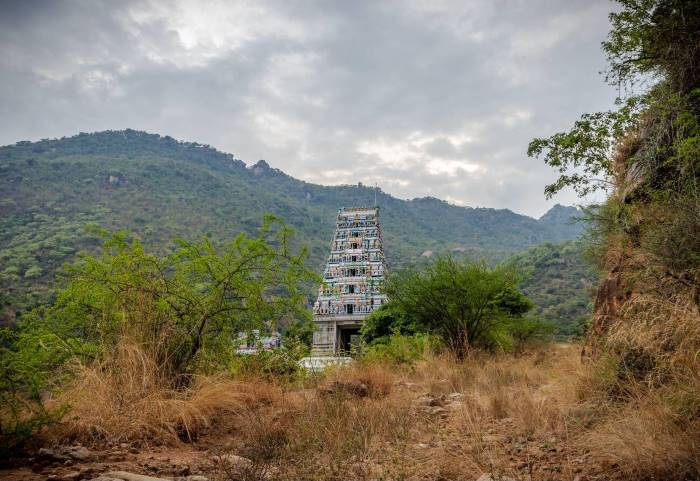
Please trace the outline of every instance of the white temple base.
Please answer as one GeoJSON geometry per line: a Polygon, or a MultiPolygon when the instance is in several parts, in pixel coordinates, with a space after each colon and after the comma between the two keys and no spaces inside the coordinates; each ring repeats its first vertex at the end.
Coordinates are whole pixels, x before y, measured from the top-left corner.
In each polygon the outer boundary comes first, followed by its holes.
{"type": "Polygon", "coordinates": [[[352,362],[352,357],[326,356],[308,356],[310,357],[305,357],[299,360],[299,364],[303,367],[312,371],[321,371],[330,366],[335,365],[346,365],[352,362]]]}

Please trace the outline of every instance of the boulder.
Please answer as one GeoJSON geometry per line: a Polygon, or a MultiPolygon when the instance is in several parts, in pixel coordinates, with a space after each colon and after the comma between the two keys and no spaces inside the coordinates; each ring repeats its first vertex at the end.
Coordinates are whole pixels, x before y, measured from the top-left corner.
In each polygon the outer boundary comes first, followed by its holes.
{"type": "Polygon", "coordinates": [[[222,465],[231,468],[246,469],[250,469],[253,464],[251,460],[247,458],[233,454],[222,454],[214,457],[214,463],[218,465],[222,465]]]}
{"type": "Polygon", "coordinates": [[[38,453],[38,457],[53,461],[67,461],[74,460],[83,461],[89,459],[91,455],[90,451],[86,448],[82,446],[70,446],[66,447],[61,447],[52,449],[46,448],[41,448],[38,453]]]}
{"type": "Polygon", "coordinates": [[[443,396],[437,397],[433,396],[429,394],[424,395],[419,397],[414,400],[415,404],[422,407],[433,407],[440,406],[444,405],[445,400],[443,396]]]}

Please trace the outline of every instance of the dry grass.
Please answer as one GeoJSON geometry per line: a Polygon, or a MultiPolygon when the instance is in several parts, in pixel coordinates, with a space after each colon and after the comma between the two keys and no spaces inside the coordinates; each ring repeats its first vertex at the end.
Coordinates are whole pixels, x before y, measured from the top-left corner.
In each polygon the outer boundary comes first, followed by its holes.
{"type": "Polygon", "coordinates": [[[194,442],[214,457],[229,454],[247,457],[253,462],[239,467],[213,463],[212,476],[221,479],[476,479],[484,472],[517,479],[590,479],[600,477],[620,479],[682,478],[696,476],[700,465],[700,450],[696,442],[700,428],[692,413],[700,413],[699,385],[689,377],[651,398],[640,384],[634,396],[621,400],[613,397],[619,383],[613,362],[581,364],[579,346],[561,344],[517,356],[476,353],[461,363],[447,356],[430,356],[412,367],[360,363],[332,370],[301,385],[282,387],[265,380],[236,381],[222,378],[199,378],[187,390],[169,390],[146,355],[132,346],[122,346],[108,363],[81,368],[78,380],[59,400],[72,403],[70,418],[52,435],[59,440],[132,442],[136,444],[194,442]],[[342,390],[328,394],[327,388],[338,381],[363,383],[369,389],[364,397],[342,390]]]}
{"type": "MultiPolygon", "coordinates": [[[[668,247],[654,243],[658,234],[656,226],[666,225],[678,213],[645,205],[636,205],[633,211],[636,224],[655,227],[643,230],[635,245],[626,235],[608,237],[606,267],[619,272],[621,289],[603,299],[614,305],[606,328],[597,333],[605,352],[579,378],[580,389],[600,409],[593,426],[580,439],[581,446],[587,446],[609,471],[622,479],[700,479],[700,323],[700,308],[697,283],[698,273],[669,259],[668,247]]],[[[601,312],[606,307],[599,303],[596,312],[601,312]]]]}
{"type": "Polygon", "coordinates": [[[247,406],[262,403],[270,403],[281,397],[280,388],[269,384],[236,382],[216,377],[198,378],[185,390],[173,389],[168,379],[164,379],[162,371],[142,349],[130,344],[120,344],[108,360],[88,366],[77,366],[76,381],[53,402],[70,405],[70,412],[64,423],[50,434],[54,437],[81,441],[88,443],[103,440],[113,442],[125,441],[139,443],[174,443],[181,439],[193,440],[218,417],[241,413],[247,406]]]}
{"type": "Polygon", "coordinates": [[[591,414],[577,394],[575,382],[580,365],[577,346],[558,345],[547,352],[535,352],[521,357],[477,355],[460,364],[450,357],[430,357],[413,368],[403,368],[360,364],[335,370],[319,381],[319,388],[323,389],[339,380],[346,382],[358,381],[370,386],[370,396],[360,397],[340,391],[335,395],[317,395],[305,390],[302,402],[268,409],[252,408],[238,418],[229,451],[253,459],[256,473],[266,473],[280,479],[475,479],[485,472],[518,477],[530,476],[534,479],[551,479],[552,473],[574,473],[576,466],[570,465],[562,452],[574,446],[569,440],[571,430],[582,433],[581,413],[591,414]]]}
{"type": "Polygon", "coordinates": [[[669,408],[668,400],[646,395],[644,397],[623,407],[617,411],[599,427],[587,434],[583,441],[594,449],[600,458],[606,461],[606,465],[614,466],[623,479],[697,479],[700,475],[700,446],[697,441],[700,437],[700,422],[697,418],[689,421],[680,417],[669,408]]]}

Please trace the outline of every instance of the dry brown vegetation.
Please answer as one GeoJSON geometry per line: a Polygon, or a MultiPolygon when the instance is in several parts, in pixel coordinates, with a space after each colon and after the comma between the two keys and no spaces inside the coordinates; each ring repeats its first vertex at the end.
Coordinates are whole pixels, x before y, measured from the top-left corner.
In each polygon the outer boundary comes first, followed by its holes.
{"type": "MultiPolygon", "coordinates": [[[[111,363],[83,369],[76,383],[55,402],[69,401],[73,409],[64,423],[46,434],[52,443],[83,443],[108,453],[122,442],[137,447],[140,454],[164,449],[202,449],[192,469],[220,479],[475,479],[484,473],[519,479],[638,479],[666,475],[691,476],[699,466],[698,452],[687,426],[678,426],[664,400],[614,401],[621,385],[610,360],[582,364],[578,345],[554,344],[518,356],[477,353],[460,362],[447,355],[429,356],[413,366],[356,363],[295,383],[280,384],[260,379],[234,380],[222,377],[199,378],[185,392],[162,388],[155,368],[133,346],[117,350],[111,363]],[[245,464],[221,462],[233,454],[252,460],[245,464]]],[[[163,465],[153,474],[172,475],[169,465],[163,465]]]]}

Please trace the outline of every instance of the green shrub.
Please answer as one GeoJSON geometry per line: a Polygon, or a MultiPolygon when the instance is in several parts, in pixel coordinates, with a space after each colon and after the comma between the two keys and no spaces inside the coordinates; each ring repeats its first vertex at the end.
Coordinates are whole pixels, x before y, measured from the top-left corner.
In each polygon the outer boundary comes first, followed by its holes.
{"type": "Polygon", "coordinates": [[[379,361],[396,364],[411,364],[422,359],[426,353],[435,350],[439,347],[439,340],[428,334],[419,334],[406,335],[397,333],[392,335],[380,338],[376,340],[365,349],[362,357],[362,361],[373,362],[379,361]]]}
{"type": "MultiPolygon", "coordinates": [[[[67,409],[62,406],[49,411],[44,404],[43,396],[50,388],[48,372],[55,364],[54,356],[34,356],[27,350],[18,349],[18,338],[17,333],[8,329],[0,329],[0,380],[0,456],[15,454],[27,445],[42,428],[60,421],[67,409]]],[[[32,337],[36,346],[43,341],[40,337],[32,337]]],[[[53,349],[53,355],[58,354],[53,349]]]]}
{"type": "Polygon", "coordinates": [[[526,322],[524,316],[534,305],[518,288],[519,276],[509,266],[500,266],[492,269],[482,264],[470,262],[460,262],[450,257],[439,257],[422,270],[406,269],[388,276],[386,290],[390,300],[376,315],[371,316],[364,336],[382,334],[386,331],[407,334],[419,332],[436,334],[459,358],[465,356],[470,347],[511,350],[514,343],[513,333],[520,322],[526,322]]]}
{"type": "Polygon", "coordinates": [[[511,324],[508,329],[509,333],[513,340],[513,347],[517,350],[521,349],[530,344],[541,342],[546,342],[551,340],[555,327],[552,323],[535,317],[528,317],[519,320],[511,324]]]}
{"type": "Polygon", "coordinates": [[[284,347],[271,350],[261,350],[253,354],[241,354],[234,356],[231,362],[230,371],[233,376],[250,376],[263,378],[269,380],[273,380],[291,382],[299,379],[304,375],[305,371],[298,362],[301,357],[299,351],[284,347]]]}

